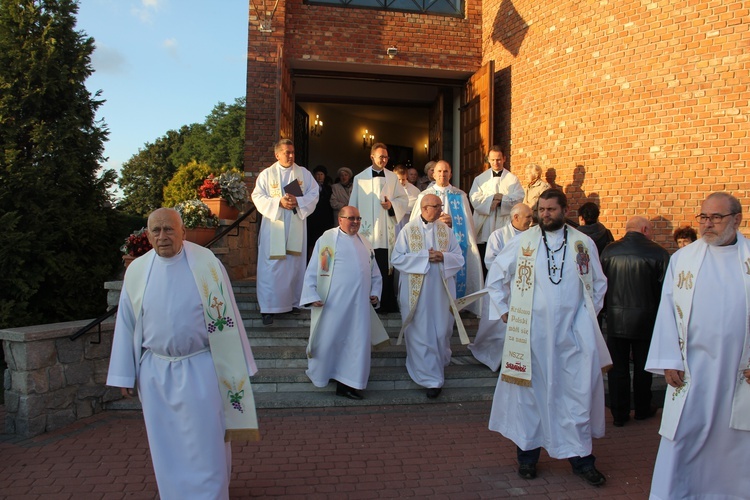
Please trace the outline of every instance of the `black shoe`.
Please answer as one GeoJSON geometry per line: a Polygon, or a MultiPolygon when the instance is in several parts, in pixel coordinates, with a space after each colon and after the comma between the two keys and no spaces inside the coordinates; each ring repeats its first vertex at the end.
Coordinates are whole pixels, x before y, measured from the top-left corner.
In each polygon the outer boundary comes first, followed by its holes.
{"type": "Polygon", "coordinates": [[[434,399],[438,397],[441,393],[442,389],[440,388],[428,388],[426,392],[427,398],[432,399],[434,399]]]}
{"type": "Polygon", "coordinates": [[[653,407],[649,409],[648,413],[644,415],[636,413],[634,416],[635,421],[636,420],[644,420],[653,417],[657,412],[657,408],[653,407]]]}
{"type": "Polygon", "coordinates": [[[574,470],[575,474],[583,478],[588,483],[593,486],[599,486],[603,485],[606,481],[605,476],[598,471],[595,467],[591,466],[591,467],[584,469],[578,470],[574,470]]]}
{"type": "Polygon", "coordinates": [[[293,307],[291,313],[294,315],[299,315],[300,313],[300,309],[296,307],[293,307]]]}
{"type": "Polygon", "coordinates": [[[626,424],[625,423],[629,421],[629,416],[624,416],[626,417],[618,418],[614,418],[613,423],[614,427],[622,427],[626,424]]]}
{"type": "Polygon", "coordinates": [[[273,324],[273,314],[262,314],[262,324],[265,325],[269,325],[273,324]]]}
{"type": "Polygon", "coordinates": [[[519,464],[518,474],[521,478],[529,480],[537,478],[536,464],[519,464]]]}
{"type": "Polygon", "coordinates": [[[344,397],[355,400],[361,400],[364,398],[359,391],[344,384],[337,382],[336,395],[344,397]]]}

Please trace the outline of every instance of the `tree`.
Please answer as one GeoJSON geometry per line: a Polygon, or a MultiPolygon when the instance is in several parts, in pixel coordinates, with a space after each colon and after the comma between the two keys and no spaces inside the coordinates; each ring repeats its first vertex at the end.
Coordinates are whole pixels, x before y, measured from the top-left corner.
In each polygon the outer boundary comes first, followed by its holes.
{"type": "Polygon", "coordinates": [[[0,242],[0,325],[7,327],[89,317],[104,310],[107,299],[101,284],[112,274],[119,244],[108,228],[116,218],[107,190],[117,178],[112,170],[99,173],[103,149],[108,132],[104,124],[96,121],[95,114],[102,101],[86,89],[84,81],[92,73],[90,58],[95,45],[93,39],[74,29],[78,7],[74,0],[0,0],[0,167],[0,222],[3,232],[0,242]]]}
{"type": "Polygon", "coordinates": [[[179,131],[171,130],[152,144],[148,144],[135,155],[123,164],[119,184],[125,195],[119,206],[130,213],[146,215],[155,208],[167,206],[163,191],[179,167],[186,166],[192,161],[210,165],[215,172],[224,171],[230,169],[243,170],[245,115],[245,98],[238,98],[231,106],[219,101],[203,124],[195,123],[181,127],[179,131]]]}
{"type": "Polygon", "coordinates": [[[191,161],[187,165],[181,166],[164,189],[164,206],[173,207],[183,201],[198,198],[198,187],[202,185],[204,180],[210,174],[216,172],[208,164],[191,161]]]}

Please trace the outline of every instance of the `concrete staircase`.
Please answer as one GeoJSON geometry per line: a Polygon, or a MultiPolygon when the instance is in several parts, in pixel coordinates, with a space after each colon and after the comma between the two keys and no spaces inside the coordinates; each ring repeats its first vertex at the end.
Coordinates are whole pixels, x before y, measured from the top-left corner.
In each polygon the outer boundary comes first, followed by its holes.
{"type": "MultiPolygon", "coordinates": [[[[370,379],[362,401],[357,401],[335,396],[335,381],[324,388],[315,388],[305,374],[307,360],[305,351],[309,335],[310,311],[302,310],[299,315],[285,314],[276,315],[272,326],[263,326],[258,307],[254,280],[233,282],[233,288],[259,371],[251,380],[257,408],[275,408],[388,405],[479,401],[492,399],[498,375],[474,359],[469,350],[460,344],[455,328],[452,340],[452,360],[445,372],[446,379],[443,391],[437,399],[426,399],[425,389],[412,382],[405,368],[406,347],[395,345],[401,325],[400,314],[383,315],[381,319],[391,338],[392,345],[373,352],[370,379]]],[[[107,405],[107,409],[136,409],[140,407],[137,400],[120,400],[107,405]]],[[[472,339],[479,321],[469,314],[463,322],[472,339]]]]}

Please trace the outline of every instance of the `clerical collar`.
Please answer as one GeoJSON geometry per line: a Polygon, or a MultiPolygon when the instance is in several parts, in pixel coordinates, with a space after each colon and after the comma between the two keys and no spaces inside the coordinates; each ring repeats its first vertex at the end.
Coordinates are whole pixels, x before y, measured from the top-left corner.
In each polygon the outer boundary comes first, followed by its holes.
{"type": "Polygon", "coordinates": [[[420,215],[420,218],[423,224],[429,224],[432,222],[427,221],[424,217],[420,215]]]}
{"type": "Polygon", "coordinates": [[[157,254],[155,255],[155,259],[166,264],[170,264],[178,262],[183,258],[185,254],[184,249],[184,244],[180,249],[178,253],[171,257],[164,257],[157,254]]]}
{"type": "Polygon", "coordinates": [[[502,174],[504,169],[500,169],[499,171],[492,170],[493,177],[500,177],[502,174]]]}
{"type": "Polygon", "coordinates": [[[373,167],[371,167],[373,179],[375,177],[385,177],[384,169],[378,170],[373,167]]]}

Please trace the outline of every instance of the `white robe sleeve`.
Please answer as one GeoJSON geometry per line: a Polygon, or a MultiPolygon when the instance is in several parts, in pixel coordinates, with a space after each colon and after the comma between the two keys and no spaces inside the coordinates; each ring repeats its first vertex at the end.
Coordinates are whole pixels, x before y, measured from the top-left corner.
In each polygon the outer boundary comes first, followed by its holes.
{"type": "Polygon", "coordinates": [[[496,257],[504,247],[502,231],[502,228],[492,232],[487,241],[484,262],[488,270],[490,269],[496,257]]]}
{"type": "Polygon", "coordinates": [[[499,207],[499,214],[502,216],[508,216],[513,206],[523,201],[525,194],[523,187],[518,179],[515,175],[509,172],[504,175],[508,178],[503,180],[509,183],[501,188],[501,192],[504,191],[502,200],[499,207]]]}
{"type": "Polygon", "coordinates": [[[495,192],[485,189],[483,190],[483,185],[487,179],[487,175],[481,174],[475,178],[470,189],[469,198],[473,207],[476,212],[482,215],[489,216],[491,209],[493,199],[495,192]]]}
{"type": "Polygon", "coordinates": [[[429,269],[429,253],[427,249],[423,249],[418,252],[410,252],[408,244],[407,232],[406,228],[400,232],[391,255],[391,265],[402,273],[415,274],[426,274],[429,269]]]}
{"type": "Polygon", "coordinates": [[[135,388],[136,370],[136,363],[140,361],[135,359],[134,336],[136,322],[131,302],[127,293],[127,289],[123,286],[121,292],[118,308],[107,380],[106,384],[115,387],[135,388]]]}
{"type": "Polygon", "coordinates": [[[306,270],[302,288],[302,292],[299,303],[303,306],[319,301],[323,302],[317,290],[317,277],[320,238],[315,244],[314,249],[306,270]]]}
{"type": "Polygon", "coordinates": [[[490,302],[489,315],[489,320],[500,320],[501,316],[509,311],[510,291],[511,282],[515,274],[518,248],[521,238],[513,238],[500,252],[493,262],[489,270],[486,280],[486,287],[489,291],[490,302]]]}
{"type": "Polygon", "coordinates": [[[296,214],[300,219],[304,220],[314,211],[319,199],[320,188],[312,174],[305,168],[301,167],[300,169],[304,178],[303,181],[304,189],[302,197],[297,197],[296,200],[298,204],[296,214]]]}
{"type": "Polygon", "coordinates": [[[674,310],[674,299],[673,295],[674,279],[674,270],[671,260],[664,279],[661,297],[648,356],[644,369],[652,373],[664,375],[664,369],[685,370],[679,344],[679,335],[674,310]]]}

